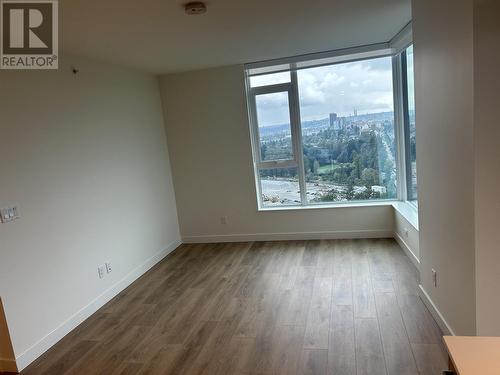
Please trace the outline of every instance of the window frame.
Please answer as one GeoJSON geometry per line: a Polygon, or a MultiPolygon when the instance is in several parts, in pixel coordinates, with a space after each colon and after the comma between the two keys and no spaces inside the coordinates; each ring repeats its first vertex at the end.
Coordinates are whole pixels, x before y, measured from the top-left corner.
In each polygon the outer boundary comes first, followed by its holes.
{"type": "MultiPolygon", "coordinates": [[[[410,147],[406,143],[407,133],[409,142],[409,121],[406,86],[406,66],[402,66],[406,48],[412,44],[411,39],[400,45],[389,53],[387,47],[390,43],[375,46],[371,49],[365,49],[371,55],[355,58],[349,53],[350,49],[344,50],[341,58],[334,62],[326,64],[318,64],[318,66],[333,65],[392,56],[392,68],[394,116],[394,128],[396,152],[396,167],[397,189],[396,198],[369,200],[355,200],[343,202],[308,203],[304,165],[301,122],[297,75],[297,61],[301,61],[299,57],[294,58],[289,64],[290,82],[253,87],[250,83],[250,76],[268,74],[283,71],[283,61],[274,59],[268,66],[279,65],[281,70],[274,71],[270,70],[262,73],[250,74],[251,69],[261,69],[267,65],[261,62],[245,65],[245,82],[254,174],[256,187],[258,211],[262,211],[305,208],[337,207],[390,204],[397,201],[408,200],[408,178],[411,178],[411,169],[408,173],[406,160],[409,160],[410,147]],[[256,103],[256,96],[275,92],[288,92],[288,98],[292,147],[294,156],[293,160],[261,161],[261,155],[256,103]],[[297,172],[300,191],[300,204],[276,206],[265,206],[263,201],[260,176],[260,170],[265,169],[280,169],[282,168],[297,168],[297,172]]],[[[321,53],[322,57],[328,53],[321,53]]],[[[339,57],[338,52],[334,56],[339,57]]],[[[313,67],[309,66],[305,69],[313,67]]]]}
{"type": "Polygon", "coordinates": [[[255,125],[255,154],[256,163],[259,168],[265,168],[267,169],[276,168],[295,167],[297,163],[297,159],[296,150],[294,146],[294,134],[296,131],[292,111],[292,88],[290,83],[280,84],[265,86],[261,86],[251,89],[249,94],[251,97],[251,105],[250,107],[252,116],[251,120],[255,125]],[[262,160],[262,156],[260,150],[260,135],[258,118],[256,100],[259,95],[277,94],[278,93],[287,93],[288,107],[289,110],[290,128],[292,143],[292,159],[262,160]]]}
{"type": "Polygon", "coordinates": [[[264,86],[250,87],[250,77],[246,74],[247,99],[248,105],[254,170],[258,200],[258,209],[266,208],[263,203],[260,176],[261,169],[274,169],[297,168],[301,205],[287,205],[288,207],[303,206],[306,198],[305,183],[305,175],[303,162],[302,143],[299,100],[298,96],[297,77],[296,71],[290,71],[290,82],[264,86]],[[260,149],[260,138],[257,114],[256,99],[257,95],[262,95],[282,92],[287,92],[288,96],[288,101],[293,159],[279,160],[271,160],[263,161],[260,149]]]}

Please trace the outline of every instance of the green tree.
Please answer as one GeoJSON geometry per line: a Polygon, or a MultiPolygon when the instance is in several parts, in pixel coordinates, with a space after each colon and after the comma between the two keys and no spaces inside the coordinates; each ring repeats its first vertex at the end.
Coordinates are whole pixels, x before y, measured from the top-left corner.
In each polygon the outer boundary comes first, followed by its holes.
{"type": "Polygon", "coordinates": [[[354,177],[358,179],[360,179],[361,178],[362,168],[360,155],[356,152],[353,153],[353,159],[352,157],[353,162],[352,162],[354,169],[354,177]]]}
{"type": "Polygon", "coordinates": [[[362,170],[361,177],[362,183],[366,186],[370,186],[377,185],[379,182],[379,172],[372,168],[366,168],[362,170]]]}
{"type": "Polygon", "coordinates": [[[354,184],[351,178],[349,181],[347,185],[346,190],[344,194],[345,195],[345,199],[349,200],[353,200],[355,196],[354,185],[354,184]]]}
{"type": "Polygon", "coordinates": [[[337,192],[333,189],[331,190],[320,198],[320,201],[326,202],[330,202],[339,200],[339,196],[337,192]]]}

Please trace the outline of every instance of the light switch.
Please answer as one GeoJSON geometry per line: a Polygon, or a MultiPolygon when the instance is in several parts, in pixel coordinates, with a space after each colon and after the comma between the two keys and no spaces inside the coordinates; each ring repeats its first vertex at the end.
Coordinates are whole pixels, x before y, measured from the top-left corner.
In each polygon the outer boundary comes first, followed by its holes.
{"type": "Polygon", "coordinates": [[[11,220],[10,219],[8,209],[7,207],[3,207],[5,208],[0,208],[0,214],[2,223],[6,223],[11,220]]]}
{"type": "Polygon", "coordinates": [[[2,223],[7,223],[15,220],[19,218],[20,217],[19,212],[18,206],[16,205],[10,205],[12,206],[2,207],[0,209],[0,218],[2,223]]]}

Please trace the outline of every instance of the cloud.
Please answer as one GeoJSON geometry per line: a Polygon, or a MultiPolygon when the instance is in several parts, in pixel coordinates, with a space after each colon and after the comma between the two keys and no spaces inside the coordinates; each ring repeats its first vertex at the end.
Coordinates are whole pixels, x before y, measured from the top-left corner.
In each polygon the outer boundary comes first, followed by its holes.
{"type": "MultiPolygon", "coordinates": [[[[299,70],[297,73],[301,116],[302,120],[320,119],[328,117],[329,113],[336,113],[340,116],[352,115],[355,109],[359,114],[389,111],[393,111],[392,66],[392,61],[390,57],[384,57],[375,59],[299,70]]],[[[257,106],[259,125],[264,126],[289,123],[288,99],[286,93],[277,93],[257,96],[257,106]]],[[[279,73],[279,77],[271,75],[258,77],[259,85],[276,83],[284,79],[283,73],[279,73]]]]}
{"type": "Polygon", "coordinates": [[[290,119],[289,113],[288,96],[287,92],[278,92],[280,93],[275,93],[259,95],[256,98],[257,114],[259,127],[289,123],[290,119]]]}
{"type": "Polygon", "coordinates": [[[301,116],[303,120],[326,118],[329,113],[335,112],[340,116],[351,115],[355,108],[358,113],[393,111],[392,70],[391,57],[370,60],[306,69],[298,71],[299,94],[301,109],[301,116]],[[313,100],[320,97],[322,100],[313,100]]]}

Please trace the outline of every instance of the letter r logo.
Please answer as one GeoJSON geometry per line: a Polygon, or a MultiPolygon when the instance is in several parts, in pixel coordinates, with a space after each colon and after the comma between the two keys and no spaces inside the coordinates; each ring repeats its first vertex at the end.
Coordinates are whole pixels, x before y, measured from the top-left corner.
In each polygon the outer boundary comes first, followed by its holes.
{"type": "Polygon", "coordinates": [[[54,4],[51,2],[24,2],[2,1],[2,38],[3,54],[42,55],[49,55],[53,54],[53,36],[54,31],[53,24],[53,8],[54,4]]]}
{"type": "Polygon", "coordinates": [[[24,48],[24,35],[28,32],[28,48],[49,48],[37,35],[35,30],[43,24],[43,14],[37,9],[28,9],[28,24],[26,25],[24,21],[25,19],[24,14],[27,10],[23,9],[10,9],[10,48],[24,48]]]}

